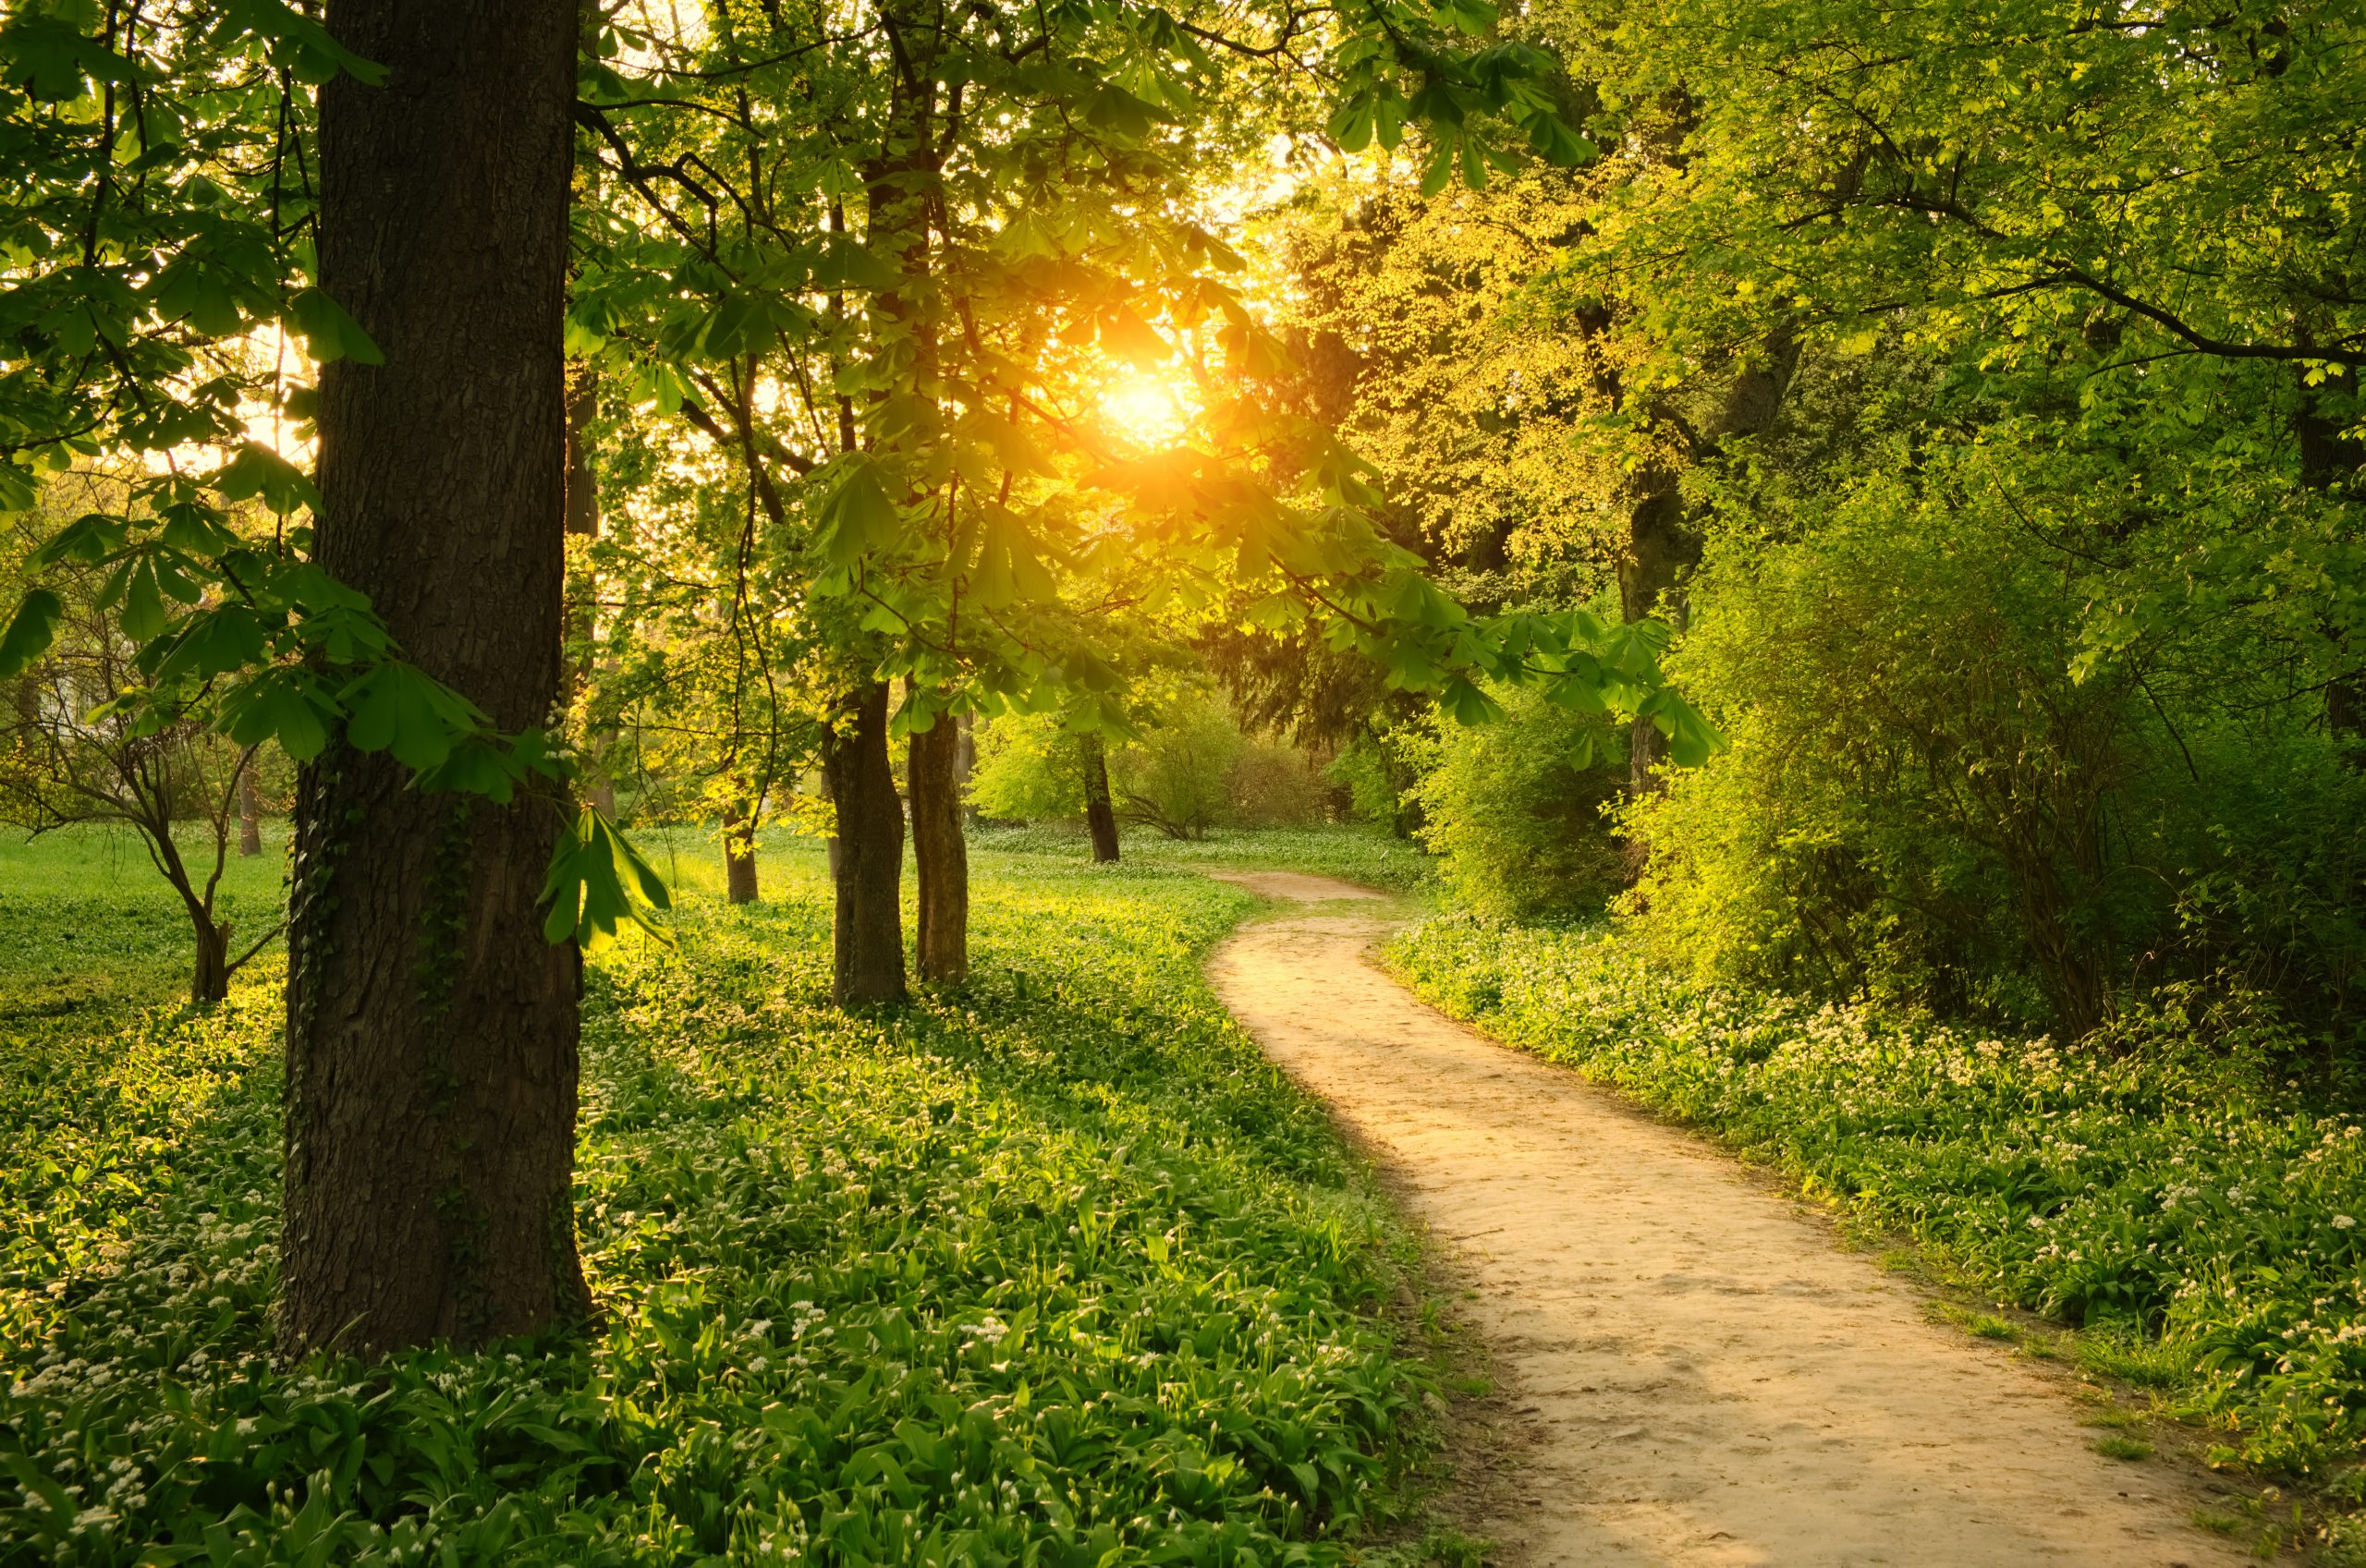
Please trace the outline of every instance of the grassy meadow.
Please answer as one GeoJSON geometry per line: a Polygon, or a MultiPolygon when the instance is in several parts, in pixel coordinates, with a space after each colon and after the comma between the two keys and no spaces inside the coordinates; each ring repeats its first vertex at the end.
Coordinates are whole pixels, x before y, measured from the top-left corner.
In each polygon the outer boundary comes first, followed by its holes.
{"type": "MultiPolygon", "coordinates": [[[[767,840],[762,904],[723,906],[710,837],[687,832],[652,841],[683,895],[677,950],[628,940],[589,967],[578,1194],[580,1236],[602,1317],[592,1334],[476,1354],[422,1351],[374,1366],[270,1360],[279,1086],[277,964],[267,955],[207,1015],[182,1005],[182,916],[131,847],[85,834],[0,850],[0,1115],[10,1149],[0,1188],[0,1561],[65,1564],[990,1562],[1283,1564],[1355,1561],[1402,1502],[1433,1377],[1381,1308],[1396,1286],[1402,1237],[1325,1122],[1221,1012],[1199,975],[1202,953],[1254,905],[1243,892],[1157,864],[1096,869],[1058,844],[982,848],[975,859],[974,982],[893,1012],[848,1017],[827,1007],[828,901],[818,845],[767,840]]],[[[242,923],[267,918],[281,862],[270,854],[233,869],[232,905],[242,923]]]]}

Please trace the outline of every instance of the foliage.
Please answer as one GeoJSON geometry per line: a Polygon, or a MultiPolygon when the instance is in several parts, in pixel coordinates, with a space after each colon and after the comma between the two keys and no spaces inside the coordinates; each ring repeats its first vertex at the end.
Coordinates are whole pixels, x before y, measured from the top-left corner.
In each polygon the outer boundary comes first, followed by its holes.
{"type": "Polygon", "coordinates": [[[1456,916],[1404,932],[1389,954],[1398,973],[1433,1003],[1528,1049],[1777,1161],[1811,1191],[1878,1222],[1909,1230],[1999,1297],[2091,1327],[2100,1346],[2130,1333],[2153,1350],[2140,1363],[2188,1415],[2214,1430],[2221,1457],[2299,1471],[2353,1464],[2366,1435],[2366,1142],[2357,1117],[2329,1112],[2294,1076],[2302,1042],[2251,999],[2189,988],[2116,1027],[2108,1050],[2067,1051],[2048,1038],[2008,1039],[1766,993],[1701,986],[1650,966],[1633,946],[1597,930],[1522,930],[1456,916]]]}
{"type": "MultiPolygon", "coordinates": [[[[43,833],[95,821],[128,826],[140,835],[152,867],[173,889],[186,913],[195,947],[190,994],[200,1003],[218,1000],[230,977],[275,933],[276,920],[241,954],[231,951],[236,923],[218,918],[217,895],[227,864],[242,783],[255,790],[260,745],[241,745],[207,721],[195,702],[166,719],[125,699],[143,684],[134,660],[140,645],[124,629],[133,614],[97,571],[57,574],[57,612],[47,646],[14,681],[9,712],[0,716],[0,822],[43,833]],[[194,823],[205,828],[201,837],[184,831],[194,823]]],[[[84,497],[120,496],[126,486],[79,475],[79,486],[54,480],[44,500],[79,491],[84,497]]],[[[60,519],[49,517],[17,532],[33,551],[60,519]]]]}
{"type": "MultiPolygon", "coordinates": [[[[1323,783],[1305,754],[1293,746],[1245,734],[1228,707],[1196,687],[1169,693],[1136,734],[1105,753],[1116,810],[1120,820],[1150,827],[1171,840],[1201,840],[1218,826],[1248,828],[1308,824],[1323,815],[1323,783]]],[[[1054,714],[1007,714],[981,726],[969,798],[989,819],[1023,821],[1075,818],[1084,811],[1084,762],[1077,734],[1054,714]]]]}
{"type": "Polygon", "coordinates": [[[1323,1118],[1221,1014],[1197,973],[1200,956],[1248,902],[1205,879],[980,856],[978,929],[992,979],[896,1014],[853,1017],[827,1007],[826,903],[810,846],[774,903],[738,912],[693,904],[680,951],[626,942],[590,971],[578,1208],[604,1324],[586,1339],[276,1367],[267,1358],[278,1144],[274,988],[250,982],[212,1015],[152,1012],[124,1035],[61,1027],[10,1039],[1,1076],[12,1139],[10,1251],[0,1306],[0,1553],[69,1564],[129,1562],[173,1540],[218,1562],[862,1562],[989,1555],[1052,1562],[1335,1562],[1380,1508],[1427,1383],[1367,1312],[1388,1282],[1382,1212],[1323,1118]]]}
{"type": "Polygon", "coordinates": [[[1734,749],[1637,806],[1626,820],[1653,857],[1633,902],[1662,950],[1714,978],[1841,996],[1872,991],[1961,1014],[2090,1028],[2137,984],[2218,976],[2275,990],[2301,1017],[2352,1027],[2366,943],[2355,899],[2366,841],[2366,781],[2318,728],[2271,631],[2247,616],[2199,620],[2153,634],[2143,655],[2080,671],[2071,660],[2079,624],[2110,576],[2044,542],[2081,519],[2021,490],[2031,478],[2010,459],[1929,453],[1922,482],[1868,477],[1837,500],[1793,506],[1799,526],[1772,542],[1736,536],[1714,552],[1695,593],[1701,608],[1677,664],[1736,741],[1734,749]]]}
{"type": "MultiPolygon", "coordinates": [[[[1429,893],[1435,884],[1434,862],[1414,846],[1388,833],[1355,825],[1241,830],[1218,828],[1200,841],[1173,841],[1153,832],[1137,832],[1126,837],[1125,862],[1133,867],[1183,869],[1204,868],[1296,870],[1334,877],[1372,888],[1414,894],[1429,893]]],[[[972,840],[982,847],[1007,853],[1056,854],[1074,860],[1081,854],[1081,831],[1070,826],[988,827],[972,840]]]]}
{"type": "Polygon", "coordinates": [[[977,727],[976,764],[969,783],[969,800],[988,819],[1022,821],[1081,817],[1085,808],[1083,758],[1075,737],[1055,714],[1005,715],[977,727]]]}
{"type": "Polygon", "coordinates": [[[1624,880],[1623,850],[1613,836],[1607,811],[1624,784],[1624,736],[1606,719],[1544,701],[1525,688],[1502,688],[1493,693],[1506,710],[1498,722],[1470,727],[1433,722],[1400,743],[1416,776],[1410,793],[1422,815],[1417,837],[1439,860],[1439,878],[1457,901],[1476,912],[1499,918],[1568,915],[1598,910],[1624,880]]]}
{"type": "Polygon", "coordinates": [[[1250,746],[1229,712],[1215,701],[1188,697],[1169,705],[1157,723],[1107,759],[1115,806],[1119,818],[1151,826],[1170,839],[1188,840],[1203,837],[1217,823],[1237,817],[1236,773],[1250,746]]]}

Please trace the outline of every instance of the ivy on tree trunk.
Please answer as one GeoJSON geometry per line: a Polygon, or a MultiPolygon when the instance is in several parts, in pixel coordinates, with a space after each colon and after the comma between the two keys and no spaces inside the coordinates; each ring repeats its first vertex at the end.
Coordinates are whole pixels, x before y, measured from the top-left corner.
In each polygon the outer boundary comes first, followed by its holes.
{"type": "MultiPolygon", "coordinates": [[[[320,285],[376,342],[383,367],[345,359],[323,368],[320,401],[320,564],[371,599],[409,657],[512,732],[546,723],[560,691],[566,429],[562,326],[578,21],[575,1],[331,0],[326,23],[344,45],[387,68],[384,88],[340,77],[321,92],[320,285]]],[[[579,1316],[589,1307],[574,1235],[571,1181],[578,1080],[579,955],[543,938],[539,893],[562,818],[552,800],[528,796],[508,805],[420,791],[393,758],[334,746],[299,780],[288,1000],[281,1348],[291,1355],[326,1347],[373,1353],[442,1339],[476,1343],[579,1316]]]]}

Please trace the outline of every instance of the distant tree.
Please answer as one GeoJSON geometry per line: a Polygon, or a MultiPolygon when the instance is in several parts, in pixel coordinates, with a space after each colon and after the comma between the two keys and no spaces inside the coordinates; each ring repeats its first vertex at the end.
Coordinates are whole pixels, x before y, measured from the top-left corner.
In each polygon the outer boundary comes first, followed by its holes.
{"type": "Polygon", "coordinates": [[[116,696],[143,683],[133,663],[140,645],[123,632],[119,612],[103,602],[95,574],[85,573],[63,603],[56,634],[44,656],[17,679],[10,711],[0,717],[0,819],[38,833],[82,824],[115,824],[130,828],[189,915],[194,940],[190,998],[201,1005],[223,1000],[232,976],[279,933],[276,923],[233,957],[234,924],[217,914],[217,893],[259,747],[238,745],[220,733],[207,706],[193,703],[174,717],[115,704],[116,696]]]}

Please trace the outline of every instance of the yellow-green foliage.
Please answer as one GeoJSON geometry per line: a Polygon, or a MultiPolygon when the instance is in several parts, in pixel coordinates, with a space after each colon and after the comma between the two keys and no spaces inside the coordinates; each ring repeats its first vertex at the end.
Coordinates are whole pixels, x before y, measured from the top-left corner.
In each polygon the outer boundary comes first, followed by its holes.
{"type": "Polygon", "coordinates": [[[1440,878],[1457,901],[1479,913],[1500,918],[1557,917],[1597,910],[1621,881],[1620,852],[1604,811],[1625,776],[1624,753],[1609,721],[1551,704],[1528,687],[1491,687],[1506,715],[1498,722],[1464,727],[1441,715],[1400,742],[1418,772],[1412,794],[1423,815],[1416,836],[1439,858],[1440,878]]]}
{"type": "Polygon", "coordinates": [[[766,867],[772,902],[735,911],[693,899],[677,954],[629,941],[589,972],[578,1213],[602,1321],[591,1334],[466,1355],[423,1351],[377,1366],[268,1361],[278,1148],[275,992],[250,984],[210,1017],[152,1012],[124,1039],[9,1031],[0,1078],[11,1149],[6,1273],[0,1289],[0,1561],[122,1564],[194,1547],[204,1562],[550,1563],[1342,1562],[1409,1436],[1425,1382],[1368,1311],[1385,1285],[1384,1220],[1318,1110],[1262,1058],[1205,991],[1199,957],[1250,901],[1200,877],[980,855],[974,987],[863,1018],[827,1007],[827,906],[811,849],[766,867]]]}

